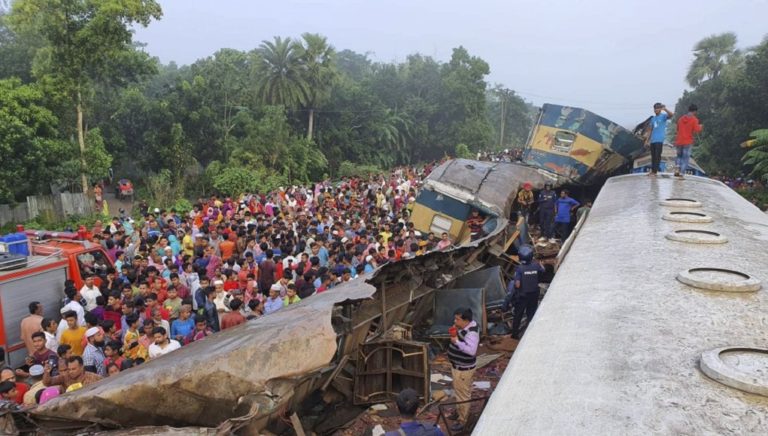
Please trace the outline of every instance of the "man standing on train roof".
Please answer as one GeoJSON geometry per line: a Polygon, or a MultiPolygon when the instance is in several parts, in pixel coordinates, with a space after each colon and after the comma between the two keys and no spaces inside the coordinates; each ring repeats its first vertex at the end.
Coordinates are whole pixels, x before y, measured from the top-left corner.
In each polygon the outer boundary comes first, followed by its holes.
{"type": "Polygon", "coordinates": [[[700,124],[696,114],[698,109],[695,104],[691,104],[688,109],[688,113],[679,118],[677,122],[677,130],[675,144],[677,151],[677,160],[676,158],[677,169],[674,175],[677,177],[683,178],[687,170],[689,163],[691,153],[691,149],[694,141],[694,135],[702,131],[703,125],[700,124]]]}
{"type": "Polygon", "coordinates": [[[654,113],[650,120],[651,132],[649,138],[651,154],[651,171],[649,175],[654,176],[658,173],[660,164],[663,146],[666,136],[666,129],[667,123],[674,115],[663,103],[655,103],[653,107],[654,113]]]}
{"type": "Polygon", "coordinates": [[[553,243],[554,242],[554,223],[555,205],[557,198],[557,194],[552,189],[552,183],[546,183],[543,190],[538,193],[539,223],[541,231],[541,236],[539,239],[539,243],[548,240],[553,243]]]}
{"type": "Polygon", "coordinates": [[[472,379],[475,371],[477,350],[480,338],[478,325],[473,319],[473,314],[470,308],[460,308],[455,311],[454,320],[454,325],[448,329],[451,339],[448,349],[448,358],[452,367],[452,372],[454,395],[457,402],[462,403],[457,405],[457,410],[448,418],[457,421],[449,428],[453,432],[459,432],[463,430],[469,417],[472,386],[472,379]]]}
{"type": "Polygon", "coordinates": [[[539,282],[539,275],[544,272],[543,266],[539,263],[533,260],[534,250],[529,245],[522,245],[518,251],[518,255],[520,263],[515,270],[513,280],[508,287],[508,292],[513,296],[514,308],[512,330],[512,339],[520,339],[520,327],[522,320],[523,312],[525,312],[529,325],[537,309],[540,295],[539,282]]]}

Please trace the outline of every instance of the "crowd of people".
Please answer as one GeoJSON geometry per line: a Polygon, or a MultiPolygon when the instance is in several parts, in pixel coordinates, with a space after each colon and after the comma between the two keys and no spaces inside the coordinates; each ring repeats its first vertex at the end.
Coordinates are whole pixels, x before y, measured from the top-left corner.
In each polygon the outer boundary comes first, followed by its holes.
{"type": "MultiPolygon", "coordinates": [[[[282,188],[269,193],[198,199],[191,211],[165,210],[138,203],[136,219],[123,211],[108,222],[97,221],[86,237],[102,246],[110,261],[95,258],[81,274],[85,283],[79,288],[71,281],[64,282],[60,318],[46,318],[40,301],[29,302],[29,315],[21,321],[21,335],[29,355],[23,365],[0,373],[0,396],[6,401],[28,406],[44,403],[65,392],[75,390],[255,318],[265,316],[330,289],[389,262],[410,258],[435,250],[444,250],[455,244],[447,234],[421,233],[415,229],[409,218],[423,179],[429,175],[435,163],[418,168],[403,167],[390,174],[282,188]]],[[[578,204],[564,189],[559,195],[548,186],[535,193],[528,182],[518,193],[516,210],[540,225],[542,238],[567,237],[578,204]]],[[[467,221],[471,240],[481,237],[484,218],[475,209],[467,221]]],[[[512,156],[503,153],[504,161],[512,156]]]]}
{"type": "Polygon", "coordinates": [[[142,204],[137,220],[122,212],[108,223],[96,222],[88,237],[103,247],[115,267],[97,259],[84,274],[85,282],[79,289],[70,281],[64,284],[60,319],[45,318],[40,302],[29,302],[29,315],[21,321],[22,338],[29,354],[24,365],[2,373],[0,391],[4,399],[23,404],[40,404],[64,392],[74,390],[253,319],[270,314],[371,271],[383,264],[453,246],[449,236],[416,231],[409,219],[421,182],[431,171],[433,164],[418,168],[398,168],[389,175],[376,175],[368,179],[350,178],[337,183],[324,182],[308,186],[291,186],[266,194],[246,194],[236,198],[215,196],[198,200],[191,211],[151,209],[142,204]]]}

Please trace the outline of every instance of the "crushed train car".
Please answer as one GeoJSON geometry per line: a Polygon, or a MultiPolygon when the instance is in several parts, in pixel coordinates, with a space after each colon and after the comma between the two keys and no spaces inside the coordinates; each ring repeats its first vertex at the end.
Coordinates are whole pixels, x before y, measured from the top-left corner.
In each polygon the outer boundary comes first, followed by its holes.
{"type": "Polygon", "coordinates": [[[518,191],[526,181],[531,182],[535,189],[542,188],[545,183],[560,184],[564,179],[547,171],[518,163],[494,162],[479,161],[464,159],[455,159],[445,162],[433,170],[423,183],[422,188],[414,204],[411,219],[415,229],[425,233],[432,232],[439,235],[445,231],[455,241],[468,241],[469,231],[466,222],[474,207],[490,218],[486,225],[486,234],[496,226],[495,217],[509,218],[518,191]]]}
{"type": "Polygon", "coordinates": [[[543,104],[537,120],[531,131],[522,160],[527,164],[551,171],[567,179],[569,183],[584,185],[594,184],[624,169],[628,170],[632,161],[645,151],[642,138],[635,135],[630,131],[607,119],[581,108],[548,104],[543,104]]]}
{"type": "MultiPolygon", "coordinates": [[[[257,319],[184,347],[170,355],[161,357],[65,395],[28,411],[42,432],[91,428],[94,424],[107,429],[131,428],[139,426],[198,426],[251,435],[271,425],[283,425],[286,411],[300,409],[304,400],[319,391],[332,390],[351,400],[355,390],[356,357],[362,344],[377,340],[398,323],[414,323],[417,304],[426,296],[467,272],[480,268],[483,264],[476,259],[489,248],[489,244],[505,234],[507,219],[499,218],[497,227],[483,239],[442,252],[435,252],[383,266],[374,272],[265,317],[257,319]]],[[[391,397],[398,392],[386,392],[391,397]]]]}

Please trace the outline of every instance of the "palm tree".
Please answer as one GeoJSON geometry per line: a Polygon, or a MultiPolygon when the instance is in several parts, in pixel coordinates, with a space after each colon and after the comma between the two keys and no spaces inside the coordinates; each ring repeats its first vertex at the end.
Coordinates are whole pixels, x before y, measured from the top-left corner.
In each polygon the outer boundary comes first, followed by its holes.
{"type": "Polygon", "coordinates": [[[274,37],[274,41],[263,41],[259,47],[258,52],[260,56],[256,67],[258,75],[256,80],[257,96],[261,102],[271,105],[281,105],[291,109],[307,103],[309,92],[309,85],[306,81],[300,56],[300,45],[289,38],[274,37]]]}
{"type": "Polygon", "coordinates": [[[744,148],[751,148],[742,158],[744,164],[751,166],[753,171],[749,175],[764,181],[768,181],[768,129],[760,129],[750,133],[751,138],[740,145],[744,148]]]}
{"type": "Polygon", "coordinates": [[[296,48],[302,67],[302,73],[307,84],[307,91],[305,105],[308,111],[308,118],[307,139],[311,140],[313,136],[315,110],[329,99],[332,88],[338,77],[335,61],[336,53],[334,47],[328,44],[327,38],[318,34],[303,33],[301,44],[297,44],[296,48]]]}
{"type": "Polygon", "coordinates": [[[728,64],[735,64],[740,61],[742,53],[736,48],[737,38],[735,34],[730,32],[717,35],[713,35],[699,41],[694,48],[694,59],[689,68],[686,78],[687,82],[693,87],[697,87],[704,81],[717,78],[728,64]]]}
{"type": "Polygon", "coordinates": [[[400,158],[409,156],[405,151],[407,148],[407,143],[410,138],[413,123],[408,114],[394,110],[386,109],[383,117],[379,123],[374,126],[373,133],[377,144],[382,147],[389,156],[394,158],[390,164],[400,158]]]}

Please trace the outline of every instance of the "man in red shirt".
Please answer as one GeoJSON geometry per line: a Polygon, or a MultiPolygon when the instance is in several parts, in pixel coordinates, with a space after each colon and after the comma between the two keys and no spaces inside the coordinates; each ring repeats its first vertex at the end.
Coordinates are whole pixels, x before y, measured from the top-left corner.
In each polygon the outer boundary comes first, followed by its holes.
{"type": "Polygon", "coordinates": [[[696,115],[698,107],[694,104],[691,104],[688,109],[688,113],[679,118],[677,122],[677,132],[675,140],[675,145],[677,148],[677,160],[676,158],[677,169],[674,176],[683,178],[688,166],[695,134],[701,132],[703,125],[700,124],[696,115]]]}
{"type": "Polygon", "coordinates": [[[152,310],[156,307],[159,311],[163,320],[169,320],[170,316],[170,312],[163,307],[161,302],[159,301],[158,297],[155,293],[151,293],[145,300],[146,308],[145,315],[144,319],[152,319],[152,310]]]}
{"type": "Polygon", "coordinates": [[[221,330],[225,330],[227,329],[246,322],[246,318],[241,314],[240,309],[242,306],[242,301],[238,299],[235,299],[230,302],[231,311],[224,314],[221,318],[221,330]]]}

